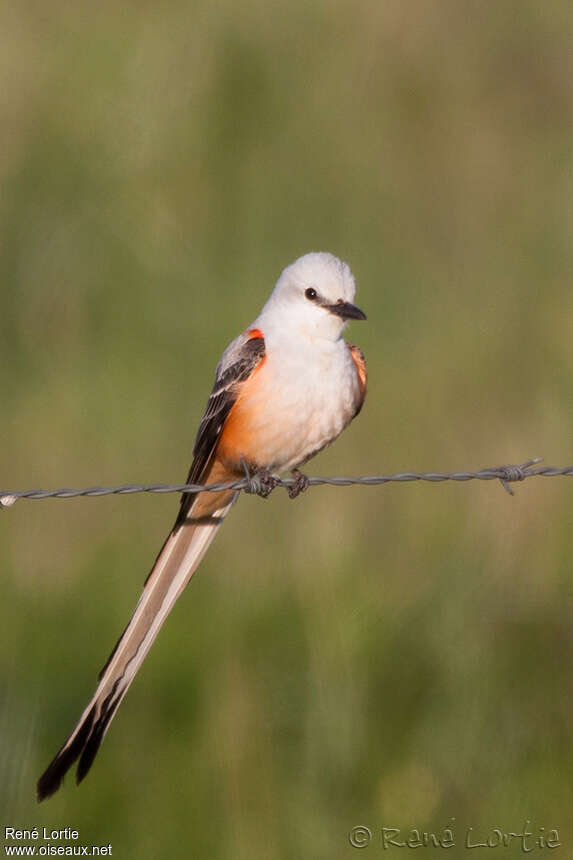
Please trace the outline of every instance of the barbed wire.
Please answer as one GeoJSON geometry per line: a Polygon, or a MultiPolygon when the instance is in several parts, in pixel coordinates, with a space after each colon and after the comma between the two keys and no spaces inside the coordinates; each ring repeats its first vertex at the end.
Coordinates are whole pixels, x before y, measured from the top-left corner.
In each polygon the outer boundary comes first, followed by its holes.
{"type": "MultiPolygon", "coordinates": [[[[534,477],[573,476],[573,466],[562,467],[536,466],[543,458],[533,458],[519,465],[507,465],[483,469],[475,472],[467,471],[450,473],[434,472],[404,472],[387,475],[371,475],[355,477],[334,476],[328,477],[308,477],[308,486],[326,485],[335,486],[349,486],[353,485],[372,486],[395,482],[411,482],[422,481],[436,483],[449,481],[464,482],[474,480],[499,480],[509,494],[514,495],[510,484],[534,477]]],[[[10,507],[19,499],[43,500],[48,498],[67,499],[82,497],[99,497],[109,495],[130,495],[138,493],[179,493],[216,492],[224,490],[243,490],[248,493],[266,495],[261,477],[258,473],[250,474],[246,471],[245,477],[232,482],[208,484],[126,484],[115,486],[94,486],[80,489],[64,488],[49,490],[0,491],[0,509],[10,507]]],[[[295,486],[296,478],[274,477],[273,486],[288,488],[295,486]]]]}

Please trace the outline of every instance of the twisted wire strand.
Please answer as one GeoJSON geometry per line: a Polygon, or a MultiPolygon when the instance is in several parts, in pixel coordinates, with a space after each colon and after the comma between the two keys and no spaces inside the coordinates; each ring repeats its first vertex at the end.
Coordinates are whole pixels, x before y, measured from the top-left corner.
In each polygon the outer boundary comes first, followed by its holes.
{"type": "MultiPolygon", "coordinates": [[[[514,495],[510,484],[533,477],[573,476],[573,466],[557,467],[535,465],[541,462],[543,458],[533,458],[519,465],[507,465],[489,468],[474,472],[468,471],[450,473],[434,472],[404,472],[387,475],[312,477],[308,479],[309,486],[325,485],[336,486],[348,486],[355,485],[372,486],[395,482],[409,482],[422,481],[435,483],[449,481],[463,482],[474,480],[499,480],[508,493],[514,495]]],[[[256,494],[260,492],[261,486],[259,475],[246,473],[244,478],[231,482],[206,485],[194,484],[124,484],[116,486],[94,486],[80,489],[64,488],[49,490],[0,491],[0,509],[10,507],[19,499],[43,500],[48,498],[67,499],[82,497],[97,497],[109,495],[129,495],[137,493],[196,493],[202,491],[213,492],[231,489],[256,494]]],[[[276,486],[290,488],[296,481],[292,478],[276,478],[276,486]]]]}

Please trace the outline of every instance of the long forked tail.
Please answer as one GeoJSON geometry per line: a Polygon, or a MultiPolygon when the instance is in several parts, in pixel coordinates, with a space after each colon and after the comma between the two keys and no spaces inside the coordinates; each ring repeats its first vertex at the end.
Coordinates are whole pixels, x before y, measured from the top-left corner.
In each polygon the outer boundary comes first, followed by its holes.
{"type": "MultiPolygon", "coordinates": [[[[100,674],[96,692],[82,714],[75,728],[37,783],[37,798],[39,803],[56,792],[69,768],[79,759],[75,782],[80,783],[89,771],[100,745],[113,717],[166,618],[205,554],[225,516],[235,500],[237,494],[231,491],[211,493],[198,493],[189,505],[182,504],[182,513],[164,544],[148,577],[133,615],[100,674]]],[[[226,480],[212,471],[209,477],[216,480],[226,480]]]]}

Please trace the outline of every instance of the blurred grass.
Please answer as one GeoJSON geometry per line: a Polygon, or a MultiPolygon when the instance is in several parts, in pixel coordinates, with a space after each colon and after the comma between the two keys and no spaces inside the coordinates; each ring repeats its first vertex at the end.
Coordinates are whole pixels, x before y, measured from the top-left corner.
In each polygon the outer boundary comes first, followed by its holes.
{"type": "MultiPolygon", "coordinates": [[[[7,488],[182,479],[186,473],[192,442],[221,349],[254,317],[283,266],[307,250],[331,250],[351,263],[368,322],[349,331],[368,356],[369,398],[359,420],[308,470],[325,474],[482,467],[541,455],[556,466],[572,462],[573,293],[572,8],[567,2],[351,2],[137,3],[82,5],[7,1],[0,10],[0,189],[0,381],[3,399],[0,483],[7,488]]],[[[96,674],[135,604],[143,580],[175,512],[173,497],[22,503],[0,517],[3,605],[0,806],[6,826],[77,827],[83,844],[112,843],[116,857],[323,858],[352,856],[346,833],[354,825],[444,828],[455,815],[460,858],[465,827],[518,829],[527,818],[571,842],[573,658],[571,563],[573,545],[571,485],[565,478],[522,484],[512,500],[495,485],[315,489],[293,506],[279,494],[267,502],[243,498],[152,651],[111,730],[89,780],[76,792],[72,778],[52,801],[36,809],[33,783],[91,696],[96,674]]]]}

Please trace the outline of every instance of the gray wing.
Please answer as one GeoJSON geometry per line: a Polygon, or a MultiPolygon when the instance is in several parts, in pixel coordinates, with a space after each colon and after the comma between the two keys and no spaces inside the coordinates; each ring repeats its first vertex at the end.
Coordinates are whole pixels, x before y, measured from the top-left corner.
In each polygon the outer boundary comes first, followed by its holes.
{"type": "MultiPolygon", "coordinates": [[[[217,367],[215,382],[199,426],[193,450],[193,459],[186,483],[198,483],[215,453],[218,441],[226,419],[237,398],[239,384],[247,379],[265,356],[265,344],[263,335],[259,330],[253,329],[243,334],[230,344],[217,367]]],[[[193,500],[192,494],[183,494],[180,511],[176,522],[176,526],[185,519],[193,500]]]]}

